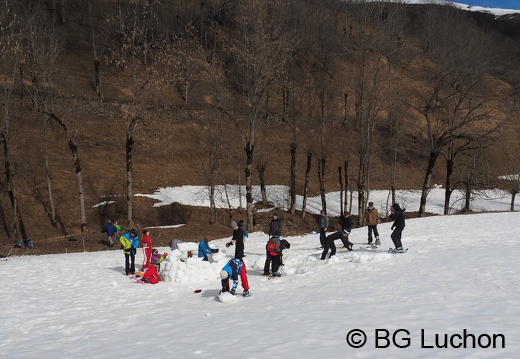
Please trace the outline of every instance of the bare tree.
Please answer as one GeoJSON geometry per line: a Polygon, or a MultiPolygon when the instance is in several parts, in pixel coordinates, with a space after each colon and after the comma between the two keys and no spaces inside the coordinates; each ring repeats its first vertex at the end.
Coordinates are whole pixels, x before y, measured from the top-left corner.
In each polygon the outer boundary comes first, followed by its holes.
{"type": "MultiPolygon", "coordinates": [[[[520,193],[520,145],[517,140],[517,134],[514,130],[514,126],[512,127],[507,126],[502,136],[500,136],[501,142],[498,147],[501,151],[500,160],[494,162],[499,162],[501,174],[498,179],[497,187],[505,190],[511,195],[510,204],[510,211],[515,211],[515,202],[517,194],[520,193]]],[[[492,161],[495,159],[489,159],[492,161]]]]}
{"type": "Polygon", "coordinates": [[[126,193],[127,209],[127,223],[130,227],[134,225],[133,210],[133,153],[136,136],[139,126],[142,122],[143,127],[150,127],[154,117],[153,106],[156,101],[156,92],[171,76],[169,70],[165,73],[159,73],[158,68],[176,71],[173,65],[175,58],[174,54],[175,50],[166,39],[154,30],[158,26],[156,9],[153,3],[143,2],[132,0],[128,7],[123,7],[123,2],[118,0],[121,24],[125,26],[126,30],[120,37],[122,53],[120,57],[126,59],[128,75],[126,89],[130,94],[128,103],[122,107],[126,131],[125,151],[126,155],[127,189],[126,193]]]}
{"type": "Polygon", "coordinates": [[[247,227],[253,228],[252,172],[256,141],[256,134],[259,121],[263,118],[262,113],[269,89],[279,78],[288,54],[287,45],[284,34],[274,20],[270,21],[271,17],[276,15],[277,8],[276,1],[268,1],[253,0],[238,4],[236,23],[238,32],[237,41],[232,44],[231,51],[237,61],[237,83],[243,94],[243,98],[247,106],[246,125],[244,129],[239,126],[237,121],[231,117],[240,133],[246,157],[245,175],[246,189],[247,227]]]}
{"type": "Polygon", "coordinates": [[[88,0],[88,22],[92,44],[92,59],[94,67],[94,89],[96,93],[100,98],[102,97],[101,68],[101,62],[108,43],[108,38],[110,31],[103,25],[107,19],[99,18],[94,10],[94,5],[92,0],[88,0]]]}
{"type": "Polygon", "coordinates": [[[424,48],[433,60],[428,73],[429,78],[424,80],[429,86],[419,93],[413,106],[420,113],[425,124],[429,152],[428,161],[423,182],[419,211],[419,216],[424,216],[426,211],[426,201],[434,168],[439,157],[446,146],[458,139],[470,140],[478,135],[490,132],[487,125],[492,117],[490,105],[492,98],[486,88],[488,81],[485,70],[489,69],[490,61],[485,41],[482,37],[475,37],[470,27],[465,25],[465,19],[460,17],[458,12],[437,13],[437,7],[431,7],[424,22],[425,29],[424,48]]]}
{"type": "MultiPolygon", "coordinates": [[[[356,2],[347,5],[350,24],[352,28],[348,35],[345,34],[344,47],[345,54],[352,59],[353,68],[350,74],[355,101],[354,117],[355,141],[357,152],[359,159],[356,179],[358,194],[358,213],[363,213],[369,193],[370,185],[370,176],[374,152],[375,136],[383,111],[388,110],[388,101],[393,82],[397,80],[390,58],[400,51],[403,46],[402,38],[404,30],[404,7],[400,4],[377,2],[363,4],[356,2]]],[[[358,216],[358,224],[363,225],[364,216],[358,216]]]]}
{"type": "MultiPolygon", "coordinates": [[[[85,242],[88,231],[85,203],[85,194],[82,171],[75,131],[70,129],[62,117],[55,111],[54,101],[57,96],[55,83],[59,75],[57,61],[62,45],[61,39],[56,31],[52,22],[47,21],[41,8],[35,8],[27,13],[26,21],[24,61],[29,70],[32,81],[28,89],[34,105],[34,110],[44,114],[45,118],[49,118],[64,131],[68,146],[71,152],[77,179],[80,215],[80,232],[85,251],[85,242]]],[[[52,189],[49,170],[46,169],[48,189],[51,206],[53,208],[52,189]]],[[[45,127],[48,121],[43,121],[45,127]]],[[[47,148],[47,142],[43,145],[47,148]]]]}
{"type": "Polygon", "coordinates": [[[17,189],[15,173],[15,160],[11,151],[11,144],[12,140],[11,129],[11,122],[12,116],[10,110],[12,95],[17,76],[16,76],[21,55],[20,51],[21,37],[21,26],[17,18],[16,10],[9,1],[2,1],[0,4],[0,47],[2,62],[3,73],[2,78],[3,86],[1,106],[2,106],[2,128],[0,134],[4,158],[4,169],[6,177],[7,189],[8,196],[13,210],[12,215],[12,219],[13,230],[7,234],[12,241],[19,235],[24,239],[26,238],[25,228],[21,212],[18,203],[17,189]]]}

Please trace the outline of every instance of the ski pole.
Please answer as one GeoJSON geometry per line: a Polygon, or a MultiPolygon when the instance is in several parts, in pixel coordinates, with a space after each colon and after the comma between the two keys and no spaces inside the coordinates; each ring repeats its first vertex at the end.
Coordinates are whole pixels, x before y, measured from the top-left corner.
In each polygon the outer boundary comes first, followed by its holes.
{"type": "Polygon", "coordinates": [[[287,274],[284,267],[283,259],[283,255],[281,252],[280,258],[281,264],[280,262],[281,272],[283,276],[286,276],[287,274]]]}
{"type": "Polygon", "coordinates": [[[5,260],[7,261],[8,258],[14,247],[14,244],[13,244],[10,250],[7,255],[5,260]]]}

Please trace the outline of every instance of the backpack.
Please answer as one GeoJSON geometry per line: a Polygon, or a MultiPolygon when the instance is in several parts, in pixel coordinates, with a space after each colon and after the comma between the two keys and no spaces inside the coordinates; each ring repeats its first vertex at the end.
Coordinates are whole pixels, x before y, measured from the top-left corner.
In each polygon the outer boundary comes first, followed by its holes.
{"type": "Polygon", "coordinates": [[[266,248],[269,255],[273,256],[277,256],[280,254],[276,249],[276,242],[272,241],[269,241],[267,244],[266,248]]]}

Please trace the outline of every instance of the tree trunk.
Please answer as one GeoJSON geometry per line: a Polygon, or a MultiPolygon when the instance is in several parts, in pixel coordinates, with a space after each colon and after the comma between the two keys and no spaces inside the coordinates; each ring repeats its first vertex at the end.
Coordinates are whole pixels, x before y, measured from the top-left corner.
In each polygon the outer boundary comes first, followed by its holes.
{"type": "Polygon", "coordinates": [[[471,205],[472,184],[472,182],[471,175],[470,177],[466,183],[465,198],[465,202],[463,211],[466,212],[470,211],[471,205]]]}
{"type": "Polygon", "coordinates": [[[519,192],[517,191],[513,191],[511,194],[511,205],[510,210],[513,211],[514,211],[515,205],[515,200],[516,194],[519,192]]]}
{"type": "Polygon", "coordinates": [[[446,160],[446,171],[445,188],[444,211],[444,215],[448,215],[450,211],[450,201],[453,190],[452,178],[454,169],[454,163],[455,157],[453,140],[449,140],[448,144],[446,160]]]}
{"type": "Polygon", "coordinates": [[[322,209],[326,210],[327,205],[326,200],[326,194],[325,177],[326,159],[322,157],[319,161],[318,164],[318,176],[320,192],[321,201],[322,205],[322,209]]]}
{"type": "Polygon", "coordinates": [[[290,210],[291,215],[294,215],[296,211],[296,155],[297,145],[294,141],[290,146],[291,157],[290,168],[290,207],[289,212],[290,210]]]}
{"type": "Polygon", "coordinates": [[[346,92],[344,95],[344,113],[343,126],[346,127],[348,123],[348,95],[346,92]]]}
{"type": "Polygon", "coordinates": [[[266,190],[265,175],[266,165],[262,163],[257,165],[257,169],[259,178],[260,190],[261,190],[262,204],[265,206],[269,205],[268,204],[268,200],[266,190]]]}
{"type": "Polygon", "coordinates": [[[247,228],[253,228],[253,199],[252,176],[252,169],[254,149],[254,145],[249,141],[245,145],[246,159],[245,175],[246,187],[246,199],[247,221],[247,228]]]}
{"type": "Polygon", "coordinates": [[[445,192],[444,205],[444,215],[448,215],[450,210],[450,202],[451,196],[453,192],[452,185],[452,177],[454,166],[454,161],[450,158],[448,158],[446,164],[447,168],[446,169],[445,192]]]}
{"type": "Polygon", "coordinates": [[[45,176],[46,178],[48,191],[51,220],[52,226],[56,226],[57,222],[56,217],[56,213],[53,196],[52,188],[52,184],[50,176],[49,164],[48,147],[48,137],[47,139],[48,131],[48,120],[46,115],[44,115],[44,158],[45,176]]]}
{"type": "Polygon", "coordinates": [[[134,226],[133,217],[133,174],[132,153],[134,141],[133,136],[127,132],[125,150],[126,148],[126,159],[127,181],[127,191],[126,195],[127,207],[127,228],[131,228],[134,226]]]}
{"type": "Polygon", "coordinates": [[[100,63],[97,50],[96,37],[96,33],[94,27],[92,12],[92,5],[89,0],[88,7],[88,19],[91,31],[92,41],[93,56],[95,81],[95,91],[98,96],[101,97],[100,76],[100,63]]]}
{"type": "Polygon", "coordinates": [[[348,207],[349,208],[348,211],[351,212],[351,208],[352,202],[351,203],[352,195],[350,198],[350,208],[348,205],[348,196],[350,185],[348,177],[348,160],[345,160],[344,163],[344,171],[345,185],[344,189],[345,195],[344,204],[344,208],[346,211],[348,207]]]}
{"type": "Polygon", "coordinates": [[[85,201],[84,188],[83,184],[81,166],[78,154],[78,148],[73,139],[69,137],[68,145],[72,153],[78,184],[79,195],[80,203],[81,230],[84,244],[84,237],[87,232],[87,225],[85,205],[85,201]]]}
{"type": "Polygon", "coordinates": [[[26,239],[27,237],[24,224],[23,219],[18,207],[18,201],[16,193],[16,184],[15,182],[13,165],[10,159],[10,155],[6,137],[5,137],[3,131],[0,135],[3,145],[5,159],[4,160],[4,168],[6,176],[6,180],[8,185],[7,193],[13,209],[13,228],[14,230],[11,236],[10,236],[12,240],[15,240],[19,234],[22,239],[26,239]]]}
{"type": "Polygon", "coordinates": [[[99,60],[94,60],[95,79],[95,88],[96,94],[100,97],[101,97],[101,93],[100,76],[100,64],[99,60]]]}
{"type": "Polygon", "coordinates": [[[303,219],[305,218],[306,210],[306,205],[308,194],[308,190],[310,175],[312,160],[312,156],[313,156],[312,152],[308,152],[307,155],[307,161],[305,175],[304,187],[303,192],[302,211],[301,215],[303,219]]]}
{"type": "Polygon", "coordinates": [[[342,168],[340,165],[338,168],[338,172],[340,192],[340,214],[343,215],[344,211],[344,200],[343,194],[344,196],[344,190],[342,172],[342,168]]]}
{"type": "Polygon", "coordinates": [[[396,145],[393,149],[393,152],[391,166],[391,174],[390,178],[391,182],[390,184],[391,188],[391,198],[392,204],[396,202],[396,178],[397,158],[397,148],[396,145]]]}
{"type": "Polygon", "coordinates": [[[282,89],[283,103],[282,114],[282,118],[283,122],[287,123],[289,120],[289,101],[290,91],[287,87],[283,87],[282,89]]]}
{"type": "Polygon", "coordinates": [[[217,215],[215,200],[215,185],[213,184],[212,183],[209,187],[210,207],[210,224],[214,224],[216,221],[217,217],[216,213],[217,215]]]}
{"type": "Polygon", "coordinates": [[[119,43],[120,62],[118,66],[123,67],[125,66],[125,58],[124,53],[125,55],[124,46],[125,31],[124,28],[125,23],[124,6],[124,0],[117,0],[118,15],[119,25],[118,37],[119,43]]]}
{"type": "Polygon", "coordinates": [[[85,240],[84,238],[87,231],[87,223],[85,206],[84,189],[83,182],[82,178],[81,165],[78,153],[78,148],[74,141],[73,137],[68,133],[68,129],[65,123],[58,117],[54,113],[42,112],[47,115],[52,119],[56,121],[62,128],[66,134],[68,138],[68,146],[71,151],[75,168],[78,184],[80,205],[81,231],[83,241],[85,240]]]}
{"type": "MultiPolygon", "coordinates": [[[[367,197],[365,185],[364,178],[365,169],[361,159],[360,160],[360,164],[358,170],[358,181],[357,185],[358,193],[358,212],[359,214],[364,213],[364,209],[366,206],[366,197],[367,197]]],[[[357,222],[359,223],[357,223],[359,227],[363,226],[364,216],[358,215],[357,222]]]]}
{"type": "Polygon", "coordinates": [[[434,168],[439,155],[439,152],[432,151],[434,152],[430,152],[430,156],[423,183],[422,188],[420,201],[419,214],[418,212],[419,217],[425,217],[425,210],[427,198],[429,191],[430,183],[434,168]]]}

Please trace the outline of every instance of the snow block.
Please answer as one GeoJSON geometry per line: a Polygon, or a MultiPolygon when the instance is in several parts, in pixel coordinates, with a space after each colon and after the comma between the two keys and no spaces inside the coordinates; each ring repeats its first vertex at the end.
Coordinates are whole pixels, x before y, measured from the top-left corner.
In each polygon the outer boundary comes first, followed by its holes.
{"type": "Polygon", "coordinates": [[[224,292],[219,295],[218,298],[222,303],[232,303],[236,301],[237,299],[237,297],[233,295],[229,292],[224,292]]]}

